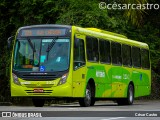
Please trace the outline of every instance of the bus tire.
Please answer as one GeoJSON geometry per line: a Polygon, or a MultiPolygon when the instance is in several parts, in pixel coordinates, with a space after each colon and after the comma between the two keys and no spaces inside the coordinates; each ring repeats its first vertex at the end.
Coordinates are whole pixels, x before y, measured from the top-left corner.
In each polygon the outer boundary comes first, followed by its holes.
{"type": "Polygon", "coordinates": [[[84,98],[80,98],[79,101],[80,106],[83,107],[89,107],[91,104],[91,97],[92,99],[91,94],[91,88],[89,84],[88,84],[86,88],[85,95],[85,97],[84,98]]]}
{"type": "Polygon", "coordinates": [[[90,106],[94,106],[95,102],[95,98],[93,97],[91,98],[91,102],[90,106]]]}
{"type": "Polygon", "coordinates": [[[129,84],[128,88],[127,97],[127,98],[118,99],[117,101],[118,105],[132,105],[134,100],[134,88],[132,84],[129,84]]]}
{"type": "Polygon", "coordinates": [[[33,97],[32,101],[34,106],[37,107],[43,107],[45,102],[45,100],[43,99],[34,99],[33,97]]]}
{"type": "Polygon", "coordinates": [[[91,102],[90,106],[94,106],[96,100],[95,99],[95,88],[93,87],[91,87],[91,93],[92,91],[91,95],[92,97],[91,98],[91,102]]]}

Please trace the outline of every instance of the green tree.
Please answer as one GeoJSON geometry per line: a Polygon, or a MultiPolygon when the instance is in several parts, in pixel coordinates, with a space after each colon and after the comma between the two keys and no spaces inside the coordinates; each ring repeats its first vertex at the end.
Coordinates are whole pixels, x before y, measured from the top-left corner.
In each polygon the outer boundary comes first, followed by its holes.
{"type": "MultiPolygon", "coordinates": [[[[138,26],[138,27],[141,26],[144,21],[144,16],[148,13],[146,13],[145,9],[132,9],[130,6],[130,9],[125,10],[124,15],[124,16],[128,18],[128,20],[132,22],[132,24],[138,26]]],[[[123,0],[121,1],[125,4],[142,4],[140,5],[145,4],[147,3],[147,0],[123,0]]]]}
{"type": "MultiPolygon", "coordinates": [[[[159,69],[160,61],[160,21],[159,23],[160,17],[160,10],[135,10],[131,9],[127,10],[116,10],[110,9],[112,10],[105,9],[103,10],[99,8],[99,3],[103,0],[87,0],[89,1],[83,0],[48,0],[1,0],[0,5],[0,48],[1,48],[0,53],[0,89],[1,87],[0,94],[0,100],[6,101],[7,95],[10,99],[9,86],[9,80],[10,58],[11,58],[9,50],[7,50],[7,38],[11,36],[11,35],[15,35],[17,29],[22,26],[37,24],[62,24],[75,25],[85,27],[93,27],[102,29],[122,34],[127,36],[128,38],[148,43],[150,47],[151,52],[151,56],[152,68],[155,72],[160,74],[160,67],[159,69]]],[[[160,0],[108,0],[106,1],[114,4],[114,2],[118,3],[133,4],[142,4],[147,2],[155,4],[156,3],[160,4],[160,0]]]]}

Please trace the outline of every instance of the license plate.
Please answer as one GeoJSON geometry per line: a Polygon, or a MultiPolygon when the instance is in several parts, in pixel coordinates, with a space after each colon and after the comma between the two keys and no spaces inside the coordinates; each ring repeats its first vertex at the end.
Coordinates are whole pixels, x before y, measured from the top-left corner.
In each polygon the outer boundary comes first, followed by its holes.
{"type": "Polygon", "coordinates": [[[41,88],[37,88],[33,90],[35,91],[33,92],[38,93],[43,93],[45,91],[41,88]]]}

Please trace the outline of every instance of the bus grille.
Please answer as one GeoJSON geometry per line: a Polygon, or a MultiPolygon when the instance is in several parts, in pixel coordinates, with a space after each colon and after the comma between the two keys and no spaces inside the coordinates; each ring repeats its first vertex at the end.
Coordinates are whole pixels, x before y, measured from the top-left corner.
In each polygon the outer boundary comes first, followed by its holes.
{"type": "Polygon", "coordinates": [[[54,80],[60,77],[61,76],[51,75],[22,75],[22,78],[25,80],[43,80],[41,81],[46,80],[54,80]]]}
{"type": "MultiPolygon", "coordinates": [[[[25,87],[30,88],[38,88],[40,87],[36,85],[38,84],[25,84],[25,87]]],[[[54,84],[41,84],[40,86],[43,88],[49,88],[53,87],[54,84]]]]}
{"type": "Polygon", "coordinates": [[[25,90],[26,93],[30,95],[47,95],[51,94],[53,90],[43,90],[43,92],[41,93],[37,92],[37,93],[33,91],[35,90],[25,90]]]}

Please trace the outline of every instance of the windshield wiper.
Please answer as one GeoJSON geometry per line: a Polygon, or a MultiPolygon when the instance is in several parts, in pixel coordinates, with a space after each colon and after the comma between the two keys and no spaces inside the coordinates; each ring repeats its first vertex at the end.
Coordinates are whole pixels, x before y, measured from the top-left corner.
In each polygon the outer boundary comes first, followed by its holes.
{"type": "Polygon", "coordinates": [[[36,52],[35,48],[35,44],[34,46],[29,38],[27,39],[29,44],[33,51],[34,52],[36,52]]]}
{"type": "Polygon", "coordinates": [[[47,49],[46,52],[49,52],[52,48],[54,46],[55,42],[58,38],[57,36],[55,39],[54,38],[50,44],[49,44],[47,49]]]}
{"type": "Polygon", "coordinates": [[[54,45],[56,40],[59,38],[57,36],[56,38],[52,40],[52,41],[48,46],[47,51],[46,49],[47,55],[47,59],[48,61],[48,56],[50,51],[54,45]]]}
{"type": "Polygon", "coordinates": [[[35,42],[34,45],[32,43],[30,39],[29,38],[27,39],[29,44],[32,49],[33,53],[33,61],[35,57],[36,48],[35,50],[35,42]]]}

